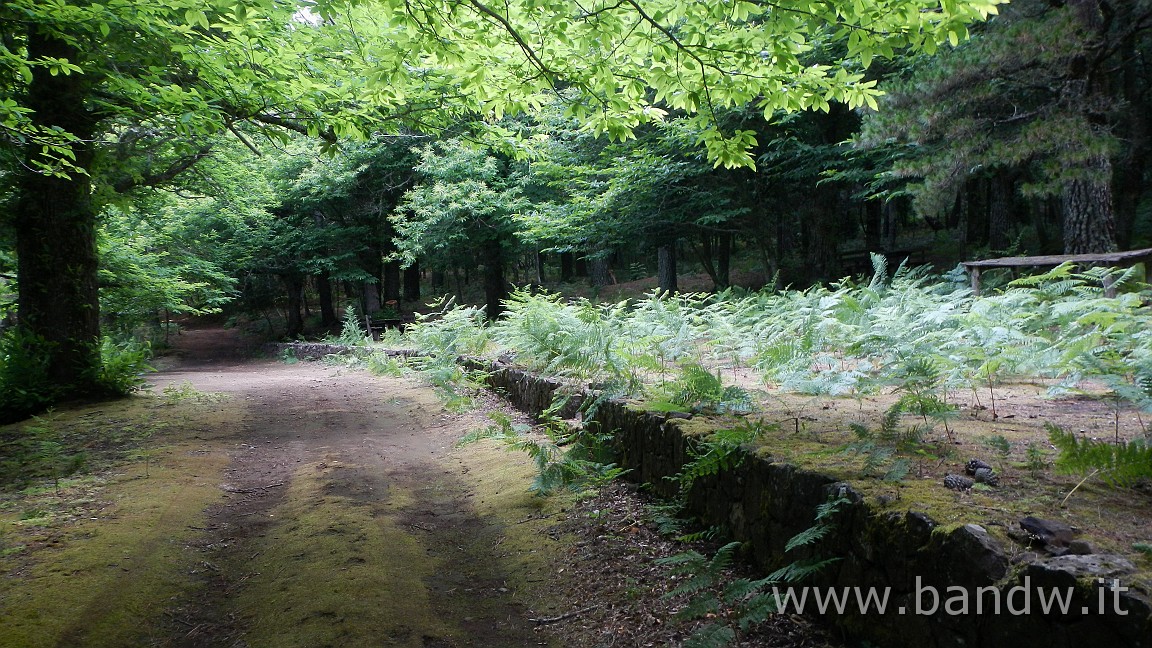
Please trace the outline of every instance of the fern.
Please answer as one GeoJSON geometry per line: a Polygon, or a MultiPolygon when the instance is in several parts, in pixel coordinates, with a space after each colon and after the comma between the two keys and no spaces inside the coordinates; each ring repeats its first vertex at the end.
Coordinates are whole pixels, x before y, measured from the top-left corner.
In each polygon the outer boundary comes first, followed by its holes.
{"type": "Polygon", "coordinates": [[[671,478],[678,483],[681,496],[686,495],[698,479],[715,475],[738,466],[747,455],[743,450],[744,446],[764,436],[768,431],[777,427],[775,424],[766,424],[762,421],[744,419],[735,427],[716,430],[709,436],[696,442],[688,450],[691,460],[684,465],[680,473],[671,478]]]}
{"type": "MultiPolygon", "coordinates": [[[[700,626],[683,646],[725,646],[740,638],[740,633],[766,620],[778,611],[775,597],[770,594],[770,587],[783,583],[796,583],[827,567],[838,559],[811,559],[792,563],[764,578],[726,580],[726,573],[741,546],[737,541],[723,546],[710,558],[693,550],[656,561],[669,567],[672,573],[688,577],[666,596],[690,596],[689,603],[676,614],[681,619],[719,619],[700,626]]],[[[813,526],[788,540],[786,551],[814,546],[834,528],[834,516],[849,500],[842,497],[835,497],[817,507],[813,526]]]]}
{"type": "Polygon", "coordinates": [[[1055,463],[1058,469],[1068,473],[1087,475],[1097,474],[1107,483],[1114,487],[1131,487],[1142,481],[1152,479],[1152,445],[1141,439],[1130,442],[1111,443],[1089,439],[1078,439],[1074,433],[1067,432],[1049,422],[1045,426],[1051,443],[1060,453],[1055,463]]]}
{"type": "Polygon", "coordinates": [[[365,346],[369,340],[368,336],[357,315],[355,307],[349,303],[345,310],[341,333],[336,340],[340,345],[355,347],[365,346]]]}
{"type": "Polygon", "coordinates": [[[657,411],[685,410],[695,412],[746,413],[751,411],[754,407],[751,396],[747,391],[737,386],[725,386],[719,374],[710,371],[697,363],[687,363],[681,367],[681,373],[677,380],[657,390],[658,398],[649,404],[650,409],[657,411]]]}
{"type": "Polygon", "coordinates": [[[580,492],[618,478],[627,472],[608,460],[610,453],[607,448],[611,436],[595,434],[582,428],[571,429],[566,422],[555,418],[554,413],[560,407],[555,403],[543,416],[544,423],[536,427],[514,423],[509,415],[499,412],[488,413],[492,424],[464,435],[456,444],[462,446],[485,439],[494,439],[504,444],[509,450],[526,453],[536,466],[538,472],[528,490],[545,497],[561,490],[580,492]]]}

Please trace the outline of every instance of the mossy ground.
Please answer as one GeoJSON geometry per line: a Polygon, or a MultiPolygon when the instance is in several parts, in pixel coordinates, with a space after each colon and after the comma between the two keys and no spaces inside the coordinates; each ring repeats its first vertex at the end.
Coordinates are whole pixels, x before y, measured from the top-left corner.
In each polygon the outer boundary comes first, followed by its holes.
{"type": "Polygon", "coordinates": [[[558,500],[548,503],[527,493],[533,471],[525,456],[481,444],[453,450],[452,443],[471,428],[488,422],[479,414],[445,414],[430,391],[408,380],[380,379],[313,364],[259,364],[176,372],[159,378],[169,391],[55,414],[51,423],[63,430],[84,427],[139,431],[113,455],[91,464],[89,474],[61,481],[58,494],[52,480],[42,479],[21,490],[6,490],[0,507],[0,648],[160,646],[175,648],[234,645],[238,640],[251,647],[549,645],[532,620],[556,609],[549,599],[553,539],[547,535],[558,500]],[[225,398],[204,396],[216,391],[231,393],[225,398]]]}
{"type": "MultiPolygon", "coordinates": [[[[757,455],[819,472],[850,483],[864,494],[878,510],[911,510],[924,512],[945,527],[974,523],[984,526],[1013,553],[1028,551],[1008,535],[1025,515],[1053,519],[1072,525],[1098,551],[1128,556],[1142,571],[1131,582],[1152,592],[1152,560],[1133,546],[1152,542],[1152,491],[1146,488],[1115,488],[1100,480],[1062,473],[1054,466],[1056,451],[1049,445],[1046,421],[1091,438],[1114,438],[1118,427],[1121,440],[1143,436],[1143,421],[1137,411],[1116,411],[1109,402],[1086,395],[1055,399],[1047,397],[1045,384],[1022,383],[997,387],[997,415],[991,414],[989,394],[950,394],[958,408],[946,427],[907,414],[900,421],[901,428],[924,427],[921,444],[895,453],[877,467],[868,466],[868,453],[862,450],[849,425],[858,422],[876,431],[884,412],[897,398],[890,393],[857,398],[815,397],[773,392],[763,400],[764,410],[751,416],[763,421],[766,432],[754,445],[757,455]],[[945,488],[941,482],[946,474],[964,474],[964,464],[975,457],[993,465],[1001,481],[996,487],[980,485],[969,491],[958,492],[945,488]],[[908,466],[899,478],[885,479],[885,469],[901,458],[908,466]]],[[[689,435],[706,435],[709,428],[732,427],[737,419],[700,417],[679,424],[689,435]]]]}
{"type": "Polygon", "coordinates": [[[127,428],[152,428],[154,435],[113,464],[109,458],[99,461],[94,473],[78,475],[62,481],[58,492],[49,479],[18,492],[5,492],[0,507],[0,545],[5,551],[0,566],[6,577],[0,580],[0,647],[75,646],[89,647],[147,645],[170,599],[187,588],[185,576],[193,559],[184,546],[203,524],[205,508],[220,495],[217,485],[228,456],[214,447],[235,415],[234,408],[215,405],[208,408],[167,407],[149,397],[138,397],[117,403],[56,413],[50,423],[61,427],[80,426],[112,436],[127,428]],[[171,434],[159,419],[195,421],[181,434],[171,434]]]}

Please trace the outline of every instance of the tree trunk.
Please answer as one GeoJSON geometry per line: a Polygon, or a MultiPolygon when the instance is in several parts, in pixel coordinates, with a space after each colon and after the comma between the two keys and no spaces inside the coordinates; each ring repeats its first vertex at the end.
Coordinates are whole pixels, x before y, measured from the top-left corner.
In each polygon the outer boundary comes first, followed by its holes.
{"type": "MultiPolygon", "coordinates": [[[[96,243],[96,211],[88,175],[72,170],[66,179],[36,173],[37,163],[53,165],[41,152],[40,143],[32,142],[24,147],[24,162],[17,173],[18,195],[13,222],[16,239],[19,285],[19,326],[49,343],[37,352],[46,355],[47,378],[57,397],[63,399],[100,393],[98,266],[96,243]]],[[[46,66],[34,66],[27,96],[30,118],[36,126],[61,128],[79,139],[71,146],[77,168],[91,168],[97,120],[86,108],[91,78],[82,74],[50,74],[46,66]]],[[[29,60],[51,57],[73,61],[81,59],[75,46],[30,28],[26,43],[29,60]]]]}
{"type": "Polygon", "coordinates": [[[321,314],[321,323],[323,327],[327,328],[335,326],[339,321],[336,314],[334,306],[333,295],[329,273],[326,271],[315,277],[321,314]]]}
{"type": "Polygon", "coordinates": [[[1062,197],[1064,232],[1064,254],[1104,253],[1117,250],[1111,187],[1111,166],[1107,155],[1095,155],[1091,160],[1092,167],[1087,176],[1070,181],[1065,185],[1062,197]]]}
{"type": "Polygon", "coordinates": [[[503,301],[507,295],[507,286],[503,256],[499,242],[495,242],[488,245],[484,268],[484,287],[486,303],[486,315],[489,320],[496,320],[504,309],[503,301]]]}
{"type": "Polygon", "coordinates": [[[612,284],[610,262],[607,256],[601,257],[581,258],[586,261],[587,269],[587,273],[593,286],[598,288],[605,287],[612,284]]]}
{"type": "Polygon", "coordinates": [[[408,302],[414,302],[419,300],[421,296],[420,289],[420,283],[421,275],[418,263],[414,262],[403,271],[403,299],[408,302]]]}
{"type": "Polygon", "coordinates": [[[730,233],[724,233],[719,235],[717,255],[717,272],[716,289],[721,290],[728,288],[731,284],[730,274],[731,262],[732,248],[734,240],[734,234],[730,233]]]}
{"type": "Polygon", "coordinates": [[[401,272],[399,263],[395,262],[389,262],[384,264],[383,269],[383,299],[385,302],[390,301],[399,301],[401,296],[401,272]]]}
{"type": "Polygon", "coordinates": [[[562,252],[560,255],[561,274],[560,278],[562,282],[571,282],[575,275],[574,258],[573,252],[562,252]]]}
{"type": "Polygon", "coordinates": [[[443,294],[448,292],[446,273],[442,270],[431,270],[429,273],[429,280],[432,290],[439,294],[443,294]]]}
{"type": "Polygon", "coordinates": [[[989,247],[993,250],[1007,250],[1010,243],[1008,235],[1010,222],[1013,182],[1006,172],[1001,171],[987,181],[988,191],[988,237],[989,247]]]}
{"type": "Polygon", "coordinates": [[[693,246],[702,268],[717,287],[720,284],[714,260],[715,252],[711,233],[701,232],[699,238],[699,243],[693,246]]]}
{"type": "Polygon", "coordinates": [[[878,199],[865,201],[863,208],[864,212],[864,223],[863,227],[865,240],[865,249],[869,252],[879,252],[882,247],[882,234],[884,226],[885,203],[878,199]]]}
{"type": "Polygon", "coordinates": [[[658,289],[661,294],[670,294],[678,292],[677,277],[677,270],[675,248],[675,244],[660,245],[657,250],[658,270],[658,289]]]}
{"type": "Polygon", "coordinates": [[[371,315],[380,311],[382,302],[380,298],[379,285],[376,283],[368,281],[363,281],[361,291],[362,299],[362,315],[371,315]]]}
{"type": "MultiPolygon", "coordinates": [[[[840,272],[838,252],[837,215],[831,208],[821,204],[816,204],[808,211],[804,229],[806,234],[806,257],[807,269],[803,272],[807,281],[830,280],[836,278],[840,272]]],[[[819,203],[832,202],[827,199],[819,203]]]]}
{"type": "Polygon", "coordinates": [[[287,325],[286,338],[293,339],[303,333],[304,324],[301,312],[304,283],[302,275],[293,273],[281,275],[286,289],[288,297],[287,304],[287,325]]]}

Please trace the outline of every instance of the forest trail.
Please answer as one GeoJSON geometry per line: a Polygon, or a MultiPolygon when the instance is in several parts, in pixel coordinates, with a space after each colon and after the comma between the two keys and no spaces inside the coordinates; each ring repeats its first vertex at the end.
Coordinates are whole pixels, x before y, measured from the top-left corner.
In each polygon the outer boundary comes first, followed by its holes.
{"type": "MultiPolygon", "coordinates": [[[[240,338],[222,329],[192,329],[173,340],[181,358],[175,365],[149,377],[157,389],[211,401],[217,418],[186,415],[166,433],[146,478],[132,477],[109,486],[108,502],[107,525],[81,520],[67,536],[72,549],[94,553],[98,541],[109,556],[75,569],[74,589],[92,572],[92,587],[60,598],[51,591],[55,569],[29,562],[22,575],[47,587],[47,598],[72,602],[65,622],[44,626],[42,645],[292,648],[396,646],[419,647],[550,645],[531,618],[552,614],[538,599],[548,572],[549,525],[545,502],[526,493],[530,471],[515,455],[471,446],[462,452],[452,445],[462,434],[486,421],[481,414],[447,414],[430,390],[409,379],[379,377],[317,363],[287,363],[246,359],[240,338]],[[171,480],[152,516],[131,514],[145,496],[117,493],[116,488],[158,490],[159,480],[171,480]],[[156,592],[139,600],[120,600],[128,592],[156,592]],[[112,531],[117,522],[134,527],[122,535],[112,531]]],[[[6,598],[1,590],[0,623],[53,614],[51,607],[22,613],[20,591],[6,598]]]]}

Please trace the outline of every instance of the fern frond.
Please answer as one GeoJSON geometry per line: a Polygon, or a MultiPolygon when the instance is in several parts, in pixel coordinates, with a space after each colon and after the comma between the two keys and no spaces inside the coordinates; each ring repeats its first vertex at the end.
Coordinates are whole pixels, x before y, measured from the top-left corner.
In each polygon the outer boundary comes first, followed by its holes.
{"type": "Polygon", "coordinates": [[[1144,480],[1152,479],[1152,446],[1142,440],[1115,443],[1077,438],[1074,433],[1067,432],[1049,422],[1044,425],[1049,434],[1049,440],[1060,452],[1055,465],[1064,472],[1081,474],[1098,473],[1104,481],[1115,487],[1130,487],[1144,480]]]}

